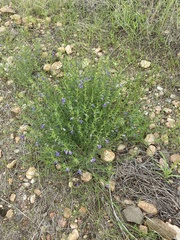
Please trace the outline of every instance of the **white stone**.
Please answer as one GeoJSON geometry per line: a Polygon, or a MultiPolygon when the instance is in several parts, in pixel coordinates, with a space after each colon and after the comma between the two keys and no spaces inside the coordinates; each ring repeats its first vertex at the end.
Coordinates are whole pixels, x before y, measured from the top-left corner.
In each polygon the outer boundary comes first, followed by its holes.
{"type": "Polygon", "coordinates": [[[158,85],[157,90],[162,91],[163,91],[163,88],[159,86],[158,85]]]}
{"type": "Polygon", "coordinates": [[[143,68],[145,68],[145,69],[150,67],[151,63],[150,61],[143,60],[140,62],[140,66],[143,68]]]}
{"type": "Polygon", "coordinates": [[[72,53],[72,49],[70,45],[67,45],[65,48],[65,50],[68,55],[72,53]]]}

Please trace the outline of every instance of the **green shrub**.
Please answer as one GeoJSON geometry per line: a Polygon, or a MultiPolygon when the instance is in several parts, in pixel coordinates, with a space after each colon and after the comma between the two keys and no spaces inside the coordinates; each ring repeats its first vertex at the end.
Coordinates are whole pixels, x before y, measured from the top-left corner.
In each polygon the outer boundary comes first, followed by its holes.
{"type": "Polygon", "coordinates": [[[128,141],[132,143],[137,142],[142,142],[146,129],[147,123],[138,106],[139,98],[143,91],[140,82],[140,75],[136,80],[126,79],[126,77],[118,73],[111,74],[108,70],[108,65],[101,62],[95,67],[90,68],[80,74],[78,64],[73,62],[64,64],[64,77],[51,79],[44,77],[41,73],[37,74],[37,78],[31,86],[31,96],[32,102],[27,102],[25,113],[27,123],[31,125],[29,133],[29,137],[32,141],[34,146],[39,153],[39,159],[46,164],[51,165],[55,162],[59,163],[63,170],[67,170],[77,171],[77,169],[95,171],[106,171],[107,166],[99,159],[98,150],[102,147],[113,149],[120,140],[125,142],[128,141]]]}

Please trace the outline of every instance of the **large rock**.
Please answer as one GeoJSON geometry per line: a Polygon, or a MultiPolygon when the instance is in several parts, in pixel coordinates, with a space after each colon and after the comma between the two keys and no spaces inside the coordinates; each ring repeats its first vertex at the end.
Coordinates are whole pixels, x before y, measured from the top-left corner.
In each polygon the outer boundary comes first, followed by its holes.
{"type": "Polygon", "coordinates": [[[139,225],[142,224],[143,219],[143,215],[141,210],[139,210],[141,209],[135,206],[129,206],[122,211],[122,212],[126,221],[129,222],[139,224],[139,225]]]}

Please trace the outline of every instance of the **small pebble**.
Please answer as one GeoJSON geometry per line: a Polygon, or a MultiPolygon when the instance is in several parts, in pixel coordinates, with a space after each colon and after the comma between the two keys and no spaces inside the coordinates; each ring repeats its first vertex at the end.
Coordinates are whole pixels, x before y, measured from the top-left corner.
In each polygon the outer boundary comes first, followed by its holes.
{"type": "Polygon", "coordinates": [[[126,148],[127,147],[123,144],[120,144],[117,149],[119,152],[123,152],[126,148]]]}
{"type": "Polygon", "coordinates": [[[153,123],[149,125],[149,129],[153,129],[157,126],[153,123]]]}
{"type": "Polygon", "coordinates": [[[10,218],[11,220],[14,214],[14,211],[11,209],[9,209],[6,214],[6,218],[10,220],[10,218]]]}
{"type": "Polygon", "coordinates": [[[70,226],[71,229],[77,229],[78,227],[77,223],[71,223],[70,226]]]}
{"type": "Polygon", "coordinates": [[[162,91],[163,91],[163,88],[159,86],[158,85],[157,90],[162,91]]]}
{"type": "Polygon", "coordinates": [[[30,201],[33,205],[35,202],[36,195],[34,194],[33,193],[30,197],[30,201]]]}
{"type": "Polygon", "coordinates": [[[150,117],[151,120],[155,118],[155,114],[156,113],[152,112],[149,117],[150,117]]]}
{"type": "Polygon", "coordinates": [[[23,185],[23,186],[27,188],[28,187],[30,186],[30,183],[26,182],[21,184],[23,185]]]}
{"type": "Polygon", "coordinates": [[[13,202],[14,202],[16,198],[16,193],[15,195],[14,193],[10,195],[10,201],[13,202]]]}
{"type": "Polygon", "coordinates": [[[16,164],[17,161],[15,160],[14,159],[11,163],[7,164],[7,168],[9,169],[13,168],[16,164]]]}
{"type": "Polygon", "coordinates": [[[16,152],[16,154],[20,152],[20,150],[19,149],[15,149],[14,152],[15,154],[16,152]]]}
{"type": "Polygon", "coordinates": [[[151,157],[155,155],[156,151],[157,151],[155,146],[151,145],[150,145],[147,150],[146,152],[147,156],[151,157]]]}
{"type": "Polygon", "coordinates": [[[39,189],[35,188],[37,189],[34,189],[34,193],[38,196],[41,196],[42,194],[42,193],[39,189]]]}

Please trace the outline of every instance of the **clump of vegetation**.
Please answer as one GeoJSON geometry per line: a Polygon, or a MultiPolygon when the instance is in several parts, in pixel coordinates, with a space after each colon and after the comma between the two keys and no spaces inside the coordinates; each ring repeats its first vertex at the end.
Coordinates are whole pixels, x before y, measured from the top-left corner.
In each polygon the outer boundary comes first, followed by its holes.
{"type": "Polygon", "coordinates": [[[56,77],[51,78],[43,72],[38,72],[38,67],[34,77],[30,76],[34,70],[34,66],[38,66],[38,59],[32,58],[31,51],[25,48],[26,55],[22,52],[16,57],[15,66],[11,73],[13,77],[19,84],[27,86],[30,97],[32,101],[27,100],[27,105],[25,108],[25,119],[30,126],[29,131],[30,138],[33,139],[34,148],[38,148],[39,154],[39,158],[45,163],[49,165],[58,162],[64,171],[77,171],[77,169],[94,171],[96,170],[106,172],[107,166],[100,161],[98,153],[99,149],[103,147],[108,148],[116,148],[117,141],[141,143],[145,134],[147,123],[143,114],[140,110],[139,96],[144,93],[141,84],[141,77],[139,76],[133,80],[118,72],[111,73],[111,69],[108,65],[108,60],[104,59],[95,66],[88,67],[87,69],[81,70],[81,63],[77,64],[77,61],[65,62],[63,68],[64,75],[62,78],[56,77]]]}

